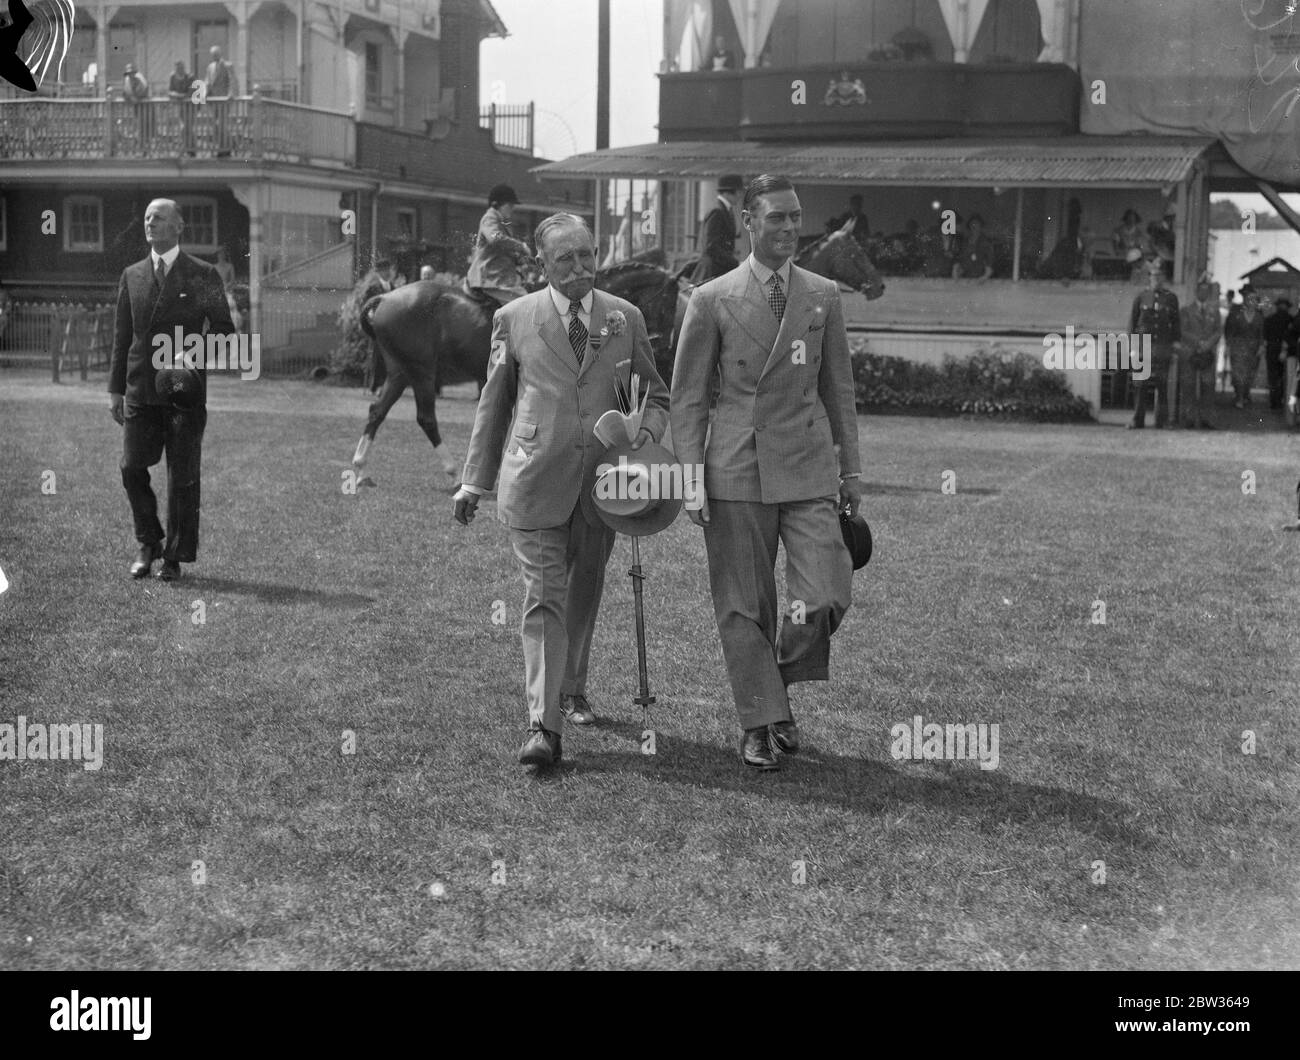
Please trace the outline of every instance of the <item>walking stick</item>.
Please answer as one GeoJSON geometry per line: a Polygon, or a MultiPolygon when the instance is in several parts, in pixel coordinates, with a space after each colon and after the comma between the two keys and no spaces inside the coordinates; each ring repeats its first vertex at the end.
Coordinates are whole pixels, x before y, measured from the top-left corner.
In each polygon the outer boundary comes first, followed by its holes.
{"type": "Polygon", "coordinates": [[[632,566],[629,572],[633,582],[635,624],[638,658],[639,695],[634,698],[634,702],[642,706],[643,714],[643,726],[648,728],[648,707],[655,702],[655,697],[650,694],[647,669],[642,584],[645,578],[641,568],[638,536],[632,536],[632,566]]]}

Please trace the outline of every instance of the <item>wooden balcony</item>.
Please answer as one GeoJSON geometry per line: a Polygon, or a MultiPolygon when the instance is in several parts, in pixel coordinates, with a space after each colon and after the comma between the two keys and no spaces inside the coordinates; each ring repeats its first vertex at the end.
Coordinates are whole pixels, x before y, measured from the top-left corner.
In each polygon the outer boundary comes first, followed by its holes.
{"type": "Polygon", "coordinates": [[[210,101],[202,105],[165,99],[131,102],[118,98],[0,100],[0,157],[10,162],[113,159],[117,160],[178,158],[282,161],[332,167],[355,165],[355,119],[347,113],[327,111],[265,96],[259,91],[252,96],[210,101]]]}

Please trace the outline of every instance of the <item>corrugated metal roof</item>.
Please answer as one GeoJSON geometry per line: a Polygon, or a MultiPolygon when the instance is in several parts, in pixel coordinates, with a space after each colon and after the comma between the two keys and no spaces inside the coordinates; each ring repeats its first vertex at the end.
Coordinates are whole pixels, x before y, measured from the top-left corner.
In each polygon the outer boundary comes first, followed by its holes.
{"type": "Polygon", "coordinates": [[[583,178],[708,179],[732,172],[776,172],[798,180],[825,183],[893,185],[1130,186],[1175,183],[1185,179],[1196,159],[1214,143],[1211,139],[1079,136],[1075,137],[1004,140],[948,140],[815,144],[754,142],[686,142],[649,144],[591,152],[534,168],[540,178],[583,178]]]}

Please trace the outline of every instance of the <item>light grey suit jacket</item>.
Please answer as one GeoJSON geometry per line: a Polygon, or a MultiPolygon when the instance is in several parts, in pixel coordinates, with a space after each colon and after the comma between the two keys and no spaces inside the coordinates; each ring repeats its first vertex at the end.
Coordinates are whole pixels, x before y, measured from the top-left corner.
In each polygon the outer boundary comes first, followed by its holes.
{"type": "Polygon", "coordinates": [[[704,463],[706,493],[711,498],[772,504],[838,495],[840,473],[860,472],[854,385],[842,308],[836,283],[792,265],[787,304],[779,327],[763,290],[746,259],[738,268],[697,288],[690,299],[679,340],[672,383],[671,422],[675,454],[683,466],[704,463]],[[716,411],[710,424],[710,387],[720,371],[720,387],[716,411]]]}
{"type": "Polygon", "coordinates": [[[502,306],[495,314],[488,376],[477,408],[462,483],[491,491],[499,476],[497,516],[511,528],[529,530],[565,525],[578,501],[591,525],[601,525],[590,493],[604,448],[592,431],[601,414],[618,406],[614,385],[617,362],[630,361],[617,371],[626,386],[633,371],[651,388],[642,424],[658,443],[668,424],[668,390],[656,371],[643,315],[632,303],[596,289],[591,314],[591,330],[597,338],[611,310],[621,310],[628,323],[623,335],[606,337],[597,350],[589,339],[581,369],[547,287],[502,306]]]}

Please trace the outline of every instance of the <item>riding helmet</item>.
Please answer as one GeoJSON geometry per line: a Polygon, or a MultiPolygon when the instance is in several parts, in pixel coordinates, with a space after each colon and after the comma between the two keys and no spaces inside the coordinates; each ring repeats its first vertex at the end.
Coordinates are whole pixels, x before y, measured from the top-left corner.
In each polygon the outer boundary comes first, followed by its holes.
{"type": "Polygon", "coordinates": [[[491,189],[488,198],[488,205],[491,206],[508,203],[517,205],[520,201],[512,187],[506,184],[498,184],[491,189]]]}

